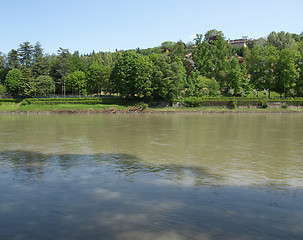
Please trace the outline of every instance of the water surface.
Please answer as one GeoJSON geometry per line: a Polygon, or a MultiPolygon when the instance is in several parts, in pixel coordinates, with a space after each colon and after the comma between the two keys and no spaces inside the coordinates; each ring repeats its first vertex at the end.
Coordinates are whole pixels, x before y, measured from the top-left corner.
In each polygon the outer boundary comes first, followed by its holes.
{"type": "Polygon", "coordinates": [[[252,114],[208,114],[138,114],[115,115],[0,115],[0,239],[183,239],[303,239],[303,233],[303,156],[303,115],[297,114],[252,114]]]}

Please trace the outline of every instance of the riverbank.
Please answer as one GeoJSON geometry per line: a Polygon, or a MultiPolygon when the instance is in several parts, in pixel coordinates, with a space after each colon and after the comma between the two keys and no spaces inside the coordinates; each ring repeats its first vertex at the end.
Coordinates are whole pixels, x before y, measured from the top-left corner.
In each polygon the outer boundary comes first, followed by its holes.
{"type": "Polygon", "coordinates": [[[69,114],[92,114],[105,113],[116,114],[139,113],[303,113],[303,108],[299,107],[277,108],[237,108],[231,109],[224,107],[157,107],[153,107],[149,108],[133,106],[117,105],[107,105],[103,104],[91,105],[80,104],[52,105],[23,105],[15,103],[2,103],[0,106],[0,114],[10,114],[8,113],[17,114],[60,114],[64,113],[69,114]]]}

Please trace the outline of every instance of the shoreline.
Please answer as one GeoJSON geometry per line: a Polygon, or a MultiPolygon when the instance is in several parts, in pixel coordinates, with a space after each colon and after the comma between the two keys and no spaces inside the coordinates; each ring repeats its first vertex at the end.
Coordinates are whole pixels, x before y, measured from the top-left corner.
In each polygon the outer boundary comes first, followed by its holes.
{"type": "Polygon", "coordinates": [[[90,109],[84,110],[63,110],[29,111],[19,110],[21,111],[0,111],[0,115],[12,114],[29,115],[40,115],[63,114],[119,114],[303,114],[303,109],[299,111],[283,110],[268,110],[270,109],[262,110],[224,110],[226,109],[218,110],[196,110],[192,109],[184,110],[164,110],[156,109],[158,110],[153,109],[133,110],[132,109],[122,110],[110,108],[111,109],[97,110],[90,109]]]}

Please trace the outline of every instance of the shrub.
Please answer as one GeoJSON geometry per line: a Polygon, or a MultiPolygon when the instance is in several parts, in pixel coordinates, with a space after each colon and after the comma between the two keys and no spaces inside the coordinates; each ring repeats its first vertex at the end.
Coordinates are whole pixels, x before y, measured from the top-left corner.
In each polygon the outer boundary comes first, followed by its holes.
{"type": "Polygon", "coordinates": [[[235,109],[237,106],[238,101],[235,99],[234,99],[230,102],[229,106],[231,109],[235,109]]]}
{"type": "Polygon", "coordinates": [[[261,106],[263,108],[268,108],[269,105],[267,100],[265,98],[263,101],[262,99],[261,106]]]}

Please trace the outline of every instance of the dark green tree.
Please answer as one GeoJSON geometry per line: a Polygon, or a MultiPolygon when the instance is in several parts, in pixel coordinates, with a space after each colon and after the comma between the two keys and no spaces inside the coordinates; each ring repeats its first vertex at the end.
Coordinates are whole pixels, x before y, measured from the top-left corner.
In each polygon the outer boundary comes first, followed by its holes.
{"type": "Polygon", "coordinates": [[[249,92],[250,88],[249,83],[248,74],[246,70],[246,65],[244,64],[239,64],[238,58],[234,57],[229,63],[229,67],[227,77],[227,90],[226,88],[227,93],[233,96],[243,96],[249,92]]]}
{"type": "Polygon", "coordinates": [[[5,86],[0,83],[0,98],[1,98],[5,95],[6,91],[7,91],[5,86]]]}
{"type": "Polygon", "coordinates": [[[20,96],[25,97],[30,97],[34,96],[35,92],[35,84],[33,76],[29,68],[25,67],[22,70],[22,76],[20,80],[19,87],[19,92],[20,96]]]}
{"type": "Polygon", "coordinates": [[[275,89],[276,74],[275,70],[279,56],[279,51],[273,46],[266,46],[262,47],[258,46],[253,48],[248,59],[249,65],[249,71],[251,74],[251,81],[253,88],[258,91],[267,90],[269,91],[269,99],[270,97],[270,92],[275,89]]]}
{"type": "Polygon", "coordinates": [[[282,95],[284,93],[285,98],[289,95],[294,95],[297,79],[298,81],[299,73],[297,67],[297,62],[298,58],[297,53],[296,51],[288,48],[281,50],[280,55],[279,53],[279,58],[275,67],[276,75],[276,88],[275,90],[282,95]]]}
{"type": "Polygon", "coordinates": [[[51,94],[55,92],[55,84],[53,80],[50,76],[41,75],[35,79],[35,83],[36,93],[40,95],[44,95],[51,94]]]}
{"type": "Polygon", "coordinates": [[[21,71],[15,68],[11,70],[10,70],[6,76],[5,82],[4,83],[9,93],[11,93],[13,95],[18,95],[19,91],[20,81],[22,77],[22,75],[21,71]]]}
{"type": "Polygon", "coordinates": [[[19,55],[19,59],[21,66],[23,66],[29,68],[31,66],[33,59],[33,46],[29,43],[31,42],[25,42],[19,45],[18,53],[19,55]]]}
{"type": "Polygon", "coordinates": [[[73,93],[80,95],[85,95],[87,94],[86,87],[86,77],[84,72],[80,71],[75,71],[67,76],[66,79],[66,83],[67,89],[73,93]]]}
{"type": "Polygon", "coordinates": [[[212,33],[218,33],[213,40],[211,32],[202,41],[202,35],[197,34],[196,43],[197,47],[193,51],[193,58],[196,68],[200,73],[201,75],[211,79],[214,78],[219,82],[221,88],[226,87],[226,77],[228,65],[228,59],[230,58],[231,52],[226,41],[224,39],[224,35],[220,31],[212,33]]]}
{"type": "Polygon", "coordinates": [[[43,49],[40,43],[38,41],[34,47],[33,54],[33,56],[32,71],[34,78],[36,78],[43,75],[49,75],[50,67],[49,59],[48,57],[44,55],[43,49]]]}
{"type": "Polygon", "coordinates": [[[66,77],[71,71],[71,56],[68,50],[69,49],[65,49],[61,48],[58,50],[58,54],[57,56],[53,56],[50,61],[50,75],[54,80],[57,86],[58,87],[56,92],[60,92],[64,95],[65,95],[65,91],[66,77]]]}
{"type": "Polygon", "coordinates": [[[134,97],[147,97],[151,96],[152,92],[151,86],[152,64],[148,58],[144,56],[137,54],[134,52],[125,52],[116,62],[111,75],[111,86],[113,87],[112,91],[118,93],[122,96],[127,97],[131,96],[134,97]]]}
{"type": "Polygon", "coordinates": [[[2,69],[6,67],[6,57],[1,51],[0,53],[0,69],[2,69]]]}
{"type": "Polygon", "coordinates": [[[152,86],[151,84],[153,98],[158,99],[173,99],[179,97],[181,94],[182,90],[184,90],[186,78],[186,74],[184,66],[179,58],[172,59],[171,57],[166,54],[153,54],[149,56],[153,63],[153,67],[152,86]]]}
{"type": "Polygon", "coordinates": [[[87,72],[87,80],[88,80],[87,84],[88,92],[91,93],[96,93],[101,94],[101,91],[106,92],[107,92],[111,89],[109,89],[111,69],[110,66],[106,66],[98,64],[92,64],[89,68],[87,72]]]}
{"type": "Polygon", "coordinates": [[[8,53],[7,57],[8,65],[9,69],[19,68],[20,64],[19,65],[19,60],[18,51],[14,49],[13,49],[8,53]]]}

